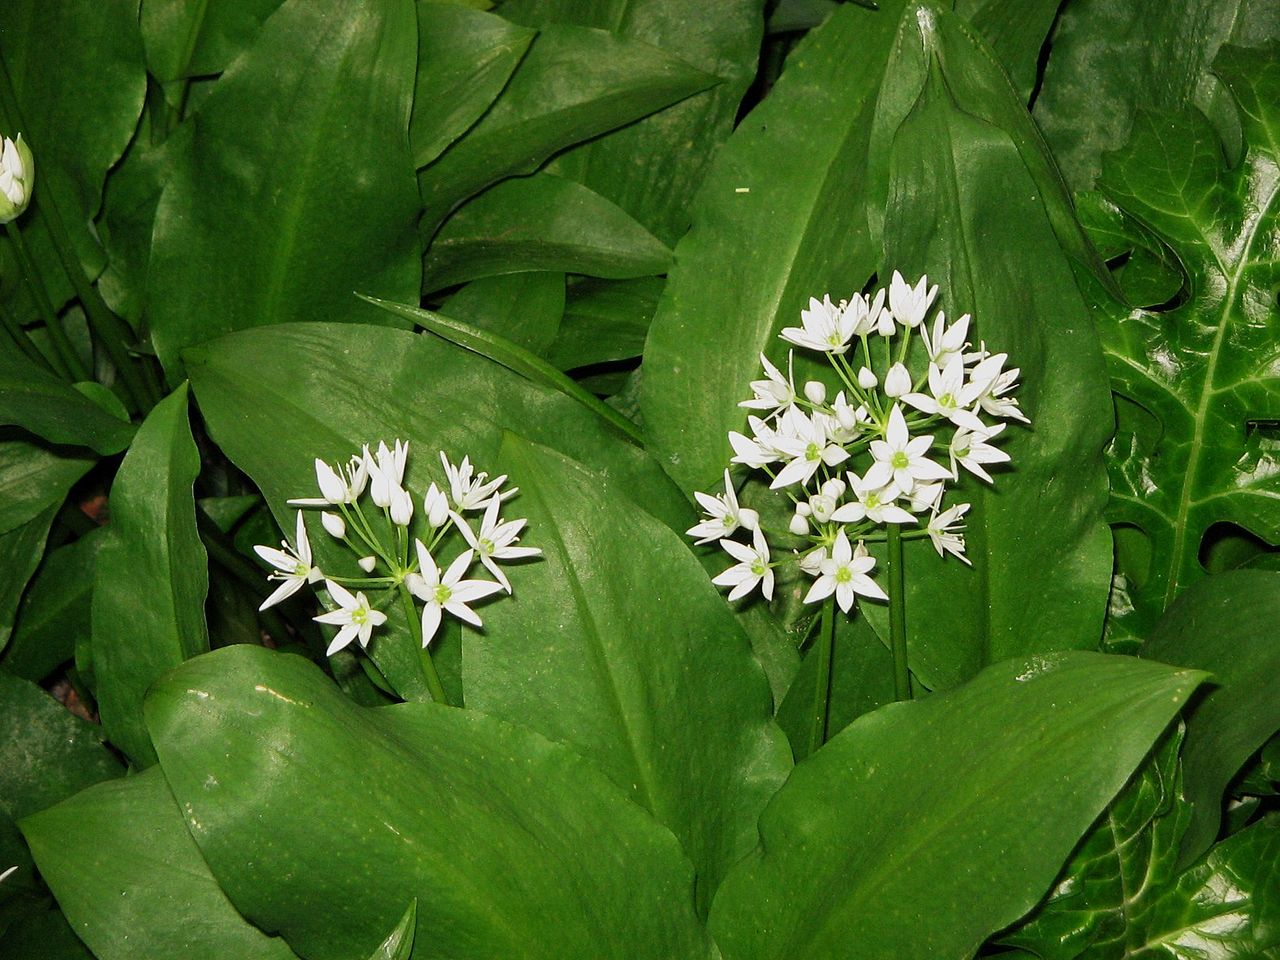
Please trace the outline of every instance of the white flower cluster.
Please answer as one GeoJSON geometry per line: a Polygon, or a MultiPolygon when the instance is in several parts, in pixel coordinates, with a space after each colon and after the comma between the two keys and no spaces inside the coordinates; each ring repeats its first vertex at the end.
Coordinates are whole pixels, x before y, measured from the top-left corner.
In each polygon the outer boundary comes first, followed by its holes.
{"type": "Polygon", "coordinates": [[[381,441],[373,453],[367,445],[344,465],[333,466],[317,458],[314,467],[321,497],[289,500],[290,505],[322,509],[321,522],[325,531],[357,553],[359,567],[367,574],[376,574],[381,566],[385,575],[360,578],[327,576],[315,565],[301,510],[298,514],[294,544],[282,541],[280,549],[259,545],[254,550],[276,570],[268,577],[281,583],[258,609],[265,609],[296,593],[304,584],[322,581],[337,608],[313,619],[341,627],[327,650],[329,656],[356,640],[367,648],[373,629],[388,619],[381,608],[392,602],[402,585],[421,605],[422,644],[426,647],[439,628],[444,612],[478,628],[483,622],[468,605],[502,591],[511,594],[511,584],[498,562],[538,556],[540,549],[515,545],[526,520],[504,520],[498,515],[503,502],[518,492],[514,487],[502,491],[506,475],[490,480],[485,472],[476,473],[467,456],[455,467],[443,452],[439,453],[446,480],[443,488],[432,482],[422,499],[426,541],[415,536],[410,553],[410,529],[416,502],[402,484],[410,445],[397,439],[390,448],[381,441]],[[442,573],[436,558],[448,533],[457,532],[466,545],[442,573]],[[495,580],[464,579],[477,559],[495,580]],[[366,490],[374,506],[381,509],[382,523],[368,515],[361,502],[366,490]],[[360,587],[384,591],[373,604],[360,587]],[[463,515],[481,513],[477,530],[463,515]]]}
{"type": "MultiPolygon", "coordinates": [[[[889,289],[839,302],[811,299],[798,327],[783,328],[779,337],[792,345],[826,354],[841,387],[832,399],[825,383],[812,379],[796,390],[791,353],[786,376],[761,354],[765,378],[750,383],[754,396],[739,405],[749,410],[750,436],[730,431],[734,462],[769,473],[772,489],[783,490],[795,504],[789,532],[811,543],[799,556],[799,569],[815,579],[804,600],[817,603],[833,594],[842,610],[849,613],[857,594],[883,600],[886,596],[869,575],[875,565],[864,542],[885,539],[884,524],[912,525],[905,538],[928,536],[940,556],[950,553],[966,562],[962,520],[971,504],[942,505],[947,482],[958,481],[960,467],[991,483],[985,465],[1009,461],[1009,455],[991,444],[1010,419],[1028,423],[1013,396],[1019,369],[1005,369],[1007,355],[969,349],[969,314],[949,324],[939,310],[930,328],[925,321],[939,289],[923,276],[912,286],[895,270],[889,289]],[[922,349],[911,350],[912,335],[919,330],[922,349]]],[[[708,516],[687,532],[701,544],[717,540],[737,563],[713,579],[716,584],[730,587],[730,601],[746,595],[757,586],[771,600],[775,565],[757,512],[740,507],[727,469],[723,495],[695,494],[708,516]],[[739,529],[750,534],[750,545],[731,538],[739,529]]]]}

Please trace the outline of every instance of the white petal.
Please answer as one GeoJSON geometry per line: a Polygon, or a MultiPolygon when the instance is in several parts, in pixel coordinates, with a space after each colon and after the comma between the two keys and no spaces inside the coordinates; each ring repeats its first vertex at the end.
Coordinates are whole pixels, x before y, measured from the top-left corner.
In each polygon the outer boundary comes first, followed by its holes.
{"type": "Polygon", "coordinates": [[[302,578],[292,577],[283,581],[269,597],[257,608],[261,612],[291,596],[301,588],[303,582],[302,578]]]}
{"type": "Polygon", "coordinates": [[[423,609],[422,620],[423,648],[426,648],[437,631],[441,621],[442,613],[439,604],[432,602],[426,604],[423,609]]]}
{"type": "Polygon", "coordinates": [[[448,612],[457,618],[475,627],[483,627],[480,617],[463,604],[450,599],[444,605],[444,610],[448,612]]]}
{"type": "Polygon", "coordinates": [[[356,609],[359,605],[359,601],[342,585],[331,580],[325,579],[325,585],[332,598],[345,610],[356,609]]]}
{"type": "Polygon", "coordinates": [[[326,651],[326,656],[331,656],[348,645],[356,636],[358,632],[358,627],[353,624],[349,624],[340,629],[326,651]]]}

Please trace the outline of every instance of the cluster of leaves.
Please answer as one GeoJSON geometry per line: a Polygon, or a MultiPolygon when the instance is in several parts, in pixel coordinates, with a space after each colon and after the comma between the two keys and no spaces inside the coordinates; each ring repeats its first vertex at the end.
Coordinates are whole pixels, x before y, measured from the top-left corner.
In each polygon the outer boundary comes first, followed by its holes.
{"type": "MultiPolygon", "coordinates": [[[[1280,16],[1266,0],[885,0],[869,6],[813,0],[508,0],[500,5],[433,0],[13,1],[0,26],[0,134],[22,132],[39,170],[35,199],[0,242],[0,873],[0,952],[6,957],[674,957],[752,960],[842,956],[1266,957],[1280,952],[1280,769],[1278,457],[1280,16]],[[907,623],[917,702],[894,704],[884,611],[870,602],[839,627],[830,675],[806,648],[805,583],[780,577],[772,601],[727,606],[709,579],[718,562],[687,544],[694,492],[720,483],[745,388],[812,296],[853,297],[897,270],[938,283],[947,312],[970,311],[1021,372],[1018,398],[1033,426],[1002,438],[1013,465],[994,487],[964,478],[969,566],[943,563],[924,539],[905,544],[907,623]],[[486,611],[483,631],[445,625],[432,648],[450,707],[434,701],[411,624],[392,606],[375,643],[332,655],[303,594],[259,612],[267,587],[251,548],[295,529],[289,499],[312,495],[314,466],[391,437],[510,476],[540,560],[520,567],[518,596],[486,611]],[[830,696],[832,739],[808,755],[814,702],[830,696]]],[[[760,481],[739,482],[741,502],[781,529],[790,514],[760,481]]],[[[355,562],[329,538],[313,535],[317,566],[340,573],[355,562]]],[[[839,390],[830,368],[796,357],[796,378],[839,390]]],[[[429,458],[408,464],[406,487],[427,489],[429,458]]]]}

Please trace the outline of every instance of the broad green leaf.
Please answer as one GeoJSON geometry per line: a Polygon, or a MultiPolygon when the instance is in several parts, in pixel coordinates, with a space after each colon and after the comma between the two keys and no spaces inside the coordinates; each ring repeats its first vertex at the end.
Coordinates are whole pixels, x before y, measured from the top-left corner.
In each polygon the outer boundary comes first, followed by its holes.
{"type": "Polygon", "coordinates": [[[1017,398],[1031,426],[1012,424],[999,441],[1012,463],[989,486],[969,476],[959,484],[954,499],[974,505],[965,518],[967,553],[973,567],[940,559],[926,539],[906,544],[907,618],[912,668],[930,688],[955,684],[987,663],[1047,649],[1093,649],[1100,640],[1113,560],[1110,532],[1102,516],[1108,499],[1103,451],[1113,424],[1103,356],[1069,257],[1055,231],[1034,170],[1019,147],[1020,130],[986,107],[987,119],[974,112],[991,94],[974,89],[972,78],[997,69],[957,17],[933,10],[903,23],[901,53],[892,70],[896,97],[908,92],[912,108],[895,130],[888,149],[889,191],[885,212],[884,263],[912,278],[926,273],[941,289],[937,306],[952,316],[972,312],[971,336],[1021,370],[1017,398]]]}
{"type": "Polygon", "coordinates": [[[62,912],[56,909],[33,910],[11,923],[0,935],[0,949],[8,960],[93,960],[93,956],[71,928],[62,912]]]}
{"type": "Polygon", "coordinates": [[[0,439],[0,533],[6,532],[32,519],[52,505],[60,504],[74,483],[94,465],[92,459],[66,455],[24,440],[0,439]]]}
{"type": "Polygon", "coordinates": [[[16,864],[20,868],[0,886],[0,903],[22,894],[36,891],[31,859],[12,822],[58,803],[86,787],[121,775],[124,770],[102,743],[102,730],[75,716],[35,684],[0,671],[0,727],[6,734],[0,741],[0,857],[8,856],[4,869],[16,864]]]}
{"type": "Polygon", "coordinates": [[[159,769],[89,788],[52,808],[25,819],[21,825],[42,874],[77,933],[101,960],[178,956],[199,960],[234,957],[249,960],[289,960],[295,956],[283,941],[263,934],[235,911],[208,868],[159,769]]]}
{"type": "Polygon", "coordinates": [[[206,0],[141,0],[140,22],[149,71],[160,83],[220,73],[238,56],[252,45],[264,22],[281,4],[283,0],[238,0],[234,4],[206,0]]]}
{"type": "Polygon", "coordinates": [[[288,0],[266,21],[252,47],[225,73],[193,119],[192,144],[175,162],[156,211],[147,293],[154,345],[172,380],[181,378],[180,350],[232,330],[296,320],[375,320],[380,316],[354,299],[355,288],[400,300],[417,297],[421,278],[415,227],[419,209],[407,136],[416,65],[416,23],[412,0],[288,0]]]}
{"type": "Polygon", "coordinates": [[[1203,854],[1218,834],[1225,790],[1247,759],[1280,728],[1280,693],[1274,678],[1280,674],[1280,645],[1275,628],[1280,619],[1280,572],[1241,570],[1220,574],[1197,583],[1173,605],[1155,627],[1141,651],[1142,657],[1211,672],[1214,683],[1189,713],[1186,744],[1183,751],[1184,790],[1194,809],[1183,842],[1178,866],[1185,867],[1203,854]]]}
{"type": "Polygon", "coordinates": [[[113,415],[63,380],[37,367],[32,361],[15,351],[0,355],[0,425],[16,425],[53,444],[86,446],[104,455],[118,452],[128,445],[134,431],[132,424],[113,415]]]}
{"type": "Polygon", "coordinates": [[[425,212],[422,226],[428,238],[453,208],[488,185],[508,176],[534,172],[551,155],[565,147],[623,125],[711,86],[715,79],[647,44],[621,39],[602,31],[552,24],[538,34],[498,100],[468,132],[418,175],[425,212]]]}
{"type": "Polygon", "coordinates": [[[1005,70],[1021,102],[1028,103],[1036,84],[1041,51],[1064,0],[960,0],[954,6],[955,11],[966,18],[981,34],[1005,70]]]}
{"type": "Polygon", "coordinates": [[[608,30],[617,37],[647,43],[721,80],[709,89],[641,120],[561,154],[551,163],[551,171],[576,180],[618,204],[667,244],[673,244],[689,227],[689,207],[714,153],[731,132],[741,99],[753,80],[761,41],[764,4],[758,0],[719,0],[712,4],[691,4],[684,0],[513,0],[502,5],[503,16],[534,26],[558,23],[608,30]]]}
{"type": "Polygon", "coordinates": [[[661,278],[646,278],[617,282],[602,281],[584,278],[573,283],[569,288],[558,334],[548,353],[549,361],[563,370],[604,362],[628,359],[642,354],[649,327],[664,284],[661,278]]]}
{"type": "Polygon", "coordinates": [[[1208,69],[1222,43],[1255,45],[1280,36],[1280,8],[1268,0],[1075,0],[1064,7],[1051,39],[1051,48],[1034,114],[1068,182],[1075,190],[1091,188],[1100,171],[1102,154],[1125,145],[1138,110],[1180,111],[1192,103],[1209,114],[1237,156],[1241,131],[1228,95],[1208,69]]]}
{"type": "Polygon", "coordinates": [[[367,960],[409,960],[413,953],[414,937],[416,926],[416,901],[410,903],[403,917],[386,939],[370,956],[367,960]]]}
{"type": "Polygon", "coordinates": [[[1275,46],[1264,52],[1225,47],[1216,64],[1239,101],[1249,149],[1239,166],[1226,168],[1206,118],[1193,112],[1139,115],[1129,147],[1105,160],[1102,189],[1127,213],[1169,245],[1189,280],[1190,294],[1183,304],[1158,312],[1117,308],[1103,311],[1101,330],[1111,366],[1114,390],[1143,407],[1159,421],[1158,443],[1147,449],[1135,434],[1119,434],[1113,447],[1111,519],[1141,529],[1150,542],[1150,569],[1125,570],[1137,623],[1149,623],[1187,587],[1205,574],[1198,557],[1205,532],[1218,521],[1228,521],[1269,543],[1275,541],[1280,520],[1280,490],[1275,442],[1266,432],[1250,430],[1249,420],[1271,420],[1280,414],[1280,381],[1275,370],[1275,343],[1280,324],[1274,293],[1280,273],[1273,251],[1280,239],[1274,186],[1280,157],[1280,119],[1273,106],[1280,98],[1280,63],[1275,46]]]}
{"type": "Polygon", "coordinates": [[[0,651],[5,650],[13,633],[20,600],[27,585],[39,565],[50,528],[60,504],[54,503],[28,521],[0,535],[0,651]]]}
{"type": "Polygon", "coordinates": [[[95,565],[92,607],[92,654],[97,696],[103,725],[110,740],[140,768],[155,762],[155,755],[143,724],[142,697],[159,675],[209,647],[203,607],[208,588],[207,557],[197,531],[192,486],[200,468],[200,457],[190,431],[187,410],[188,389],[185,384],[154,408],[140,428],[110,489],[111,524],[95,565]]]}
{"type": "Polygon", "coordinates": [[[499,95],[537,33],[495,16],[463,7],[422,0],[417,0],[419,53],[413,112],[410,124],[410,140],[416,167],[428,164],[478,120],[499,95]]]}
{"type": "Polygon", "coordinates": [[[481,277],[532,271],[568,272],[622,280],[666,272],[672,252],[617,205],[578,183],[544,173],[502,181],[465,204],[445,221],[427,249],[424,265],[424,290],[436,290],[481,277]]]}
{"type": "Polygon", "coordinates": [[[1090,191],[1075,195],[1077,213],[1102,257],[1106,259],[1125,301],[1133,306],[1157,307],[1173,299],[1183,289],[1184,279],[1176,259],[1162,242],[1099,192],[1090,191]]]}
{"type": "Polygon", "coordinates": [[[21,601],[12,638],[0,662],[0,666],[14,674],[36,682],[43,680],[61,664],[73,659],[76,639],[89,636],[93,573],[98,551],[106,539],[106,530],[98,527],[74,542],[51,551],[43,560],[21,601]]]}
{"type": "Polygon", "coordinates": [[[441,310],[446,315],[474,327],[493,332],[539,356],[545,355],[548,347],[557,336],[565,310],[566,292],[565,275],[554,272],[530,272],[485,278],[469,283],[447,300],[441,310]]]}
{"type": "Polygon", "coordinates": [[[1065,652],[994,665],[951,692],[913,703],[893,704],[863,716],[797,768],[761,818],[761,846],[729,874],[713,906],[710,926],[726,959],[845,957],[852,942],[859,958],[969,958],[987,937],[1025,914],[1045,892],[1076,842],[1115,794],[1204,675],[1097,653],[1065,652]]]}
{"type": "MultiPolygon", "coordinates": [[[[674,529],[683,530],[692,524],[692,512],[653,461],[598,417],[563,395],[529,382],[496,364],[436,338],[368,326],[305,324],[244,331],[188,352],[187,360],[200,408],[211,434],[228,457],[260,486],[279,524],[292,535],[296,516],[285,500],[315,495],[314,460],[344,461],[365,443],[402,438],[412,443],[405,483],[420,497],[431,481],[444,482],[437,451],[445,451],[456,463],[466,454],[478,470],[493,472],[504,429],[511,429],[611,475],[627,494],[674,529]]],[[[397,607],[390,610],[391,627],[369,646],[371,655],[403,696],[426,696],[416,651],[397,607]]],[[[354,565],[346,549],[333,546],[314,523],[312,541],[321,569],[354,565]]]]}
{"type": "Polygon", "coordinates": [[[704,907],[726,870],[754,845],[759,813],[786,775],[791,763],[782,733],[773,723],[768,684],[743,632],[682,538],[630,502],[614,482],[550,451],[509,435],[498,462],[522,492],[511,508],[529,520],[521,542],[542,548],[542,560],[510,568],[514,599],[485,608],[485,631],[464,634],[463,675],[468,705],[571,745],[676,834],[698,872],[698,903],[704,907]]]}
{"type": "Polygon", "coordinates": [[[148,721],[166,773],[207,863],[234,904],[258,927],[279,931],[301,955],[317,960],[343,960],[368,954],[400,917],[407,898],[417,899],[416,956],[457,960],[515,956],[530,958],[614,957],[632,960],[707,958],[710,945],[692,910],[691,870],[673,837],[570,749],[483,714],[428,703],[364,709],[353,704],[309,661],[242,645],[190,661],[157,686],[148,701],[148,721]],[[327,842],[315,843],[317,825],[322,825],[327,842]]]}

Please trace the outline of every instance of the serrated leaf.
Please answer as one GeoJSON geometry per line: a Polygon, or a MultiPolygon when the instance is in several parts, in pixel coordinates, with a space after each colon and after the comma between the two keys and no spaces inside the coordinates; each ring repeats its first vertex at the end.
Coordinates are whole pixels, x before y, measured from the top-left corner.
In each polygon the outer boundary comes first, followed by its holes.
{"type": "Polygon", "coordinates": [[[110,739],[140,768],[156,761],[142,718],[142,698],[155,679],[172,667],[210,648],[203,609],[208,587],[207,557],[197,531],[192,485],[200,469],[200,457],[190,431],[187,409],[188,390],[185,384],[151,410],[141,427],[110,489],[111,524],[95,565],[92,611],[92,652],[96,689],[103,725],[110,739]]]}
{"type": "Polygon", "coordinates": [[[288,0],[265,22],[252,47],[223,76],[193,119],[192,144],[175,162],[156,211],[147,290],[153,341],[171,379],[181,378],[180,351],[186,347],[236,329],[303,319],[376,321],[379,316],[351,296],[356,288],[399,299],[417,297],[421,276],[415,225],[420,211],[407,135],[417,59],[416,21],[412,0],[288,0]]]}
{"type": "Polygon", "coordinates": [[[1263,431],[1250,431],[1247,422],[1280,414],[1280,379],[1275,370],[1280,316],[1273,296],[1280,274],[1272,249],[1280,242],[1275,186],[1280,155],[1280,119],[1269,113],[1280,92],[1278,53],[1224,48],[1217,65],[1240,102],[1249,149],[1239,167],[1227,168],[1205,117],[1195,113],[1141,114],[1128,148],[1105,159],[1103,191],[1168,245],[1189,279],[1191,293],[1185,303],[1163,312],[1113,310],[1101,327],[1115,389],[1160,420],[1159,444],[1147,451],[1134,435],[1118,435],[1113,448],[1111,519],[1139,527],[1150,540],[1150,569],[1126,571],[1138,622],[1149,622],[1204,573],[1198,557],[1204,533],[1216,522],[1229,521],[1270,543],[1276,541],[1280,523],[1280,458],[1263,431]]]}
{"type": "Polygon", "coordinates": [[[1068,652],[1005,662],[988,668],[957,689],[912,703],[888,705],[861,717],[798,767],[761,817],[761,846],[733,869],[713,905],[709,926],[727,960],[800,959],[846,957],[851,943],[861,959],[928,957],[932,960],[962,960],[972,956],[984,939],[1028,911],[1048,887],[1077,840],[1112,798],[1204,675],[1102,654],[1068,652]]]}
{"type": "Polygon", "coordinates": [[[466,960],[518,955],[533,960],[586,956],[648,960],[703,960],[710,955],[708,937],[692,910],[691,871],[674,838],[574,752],[525,730],[473,711],[426,703],[364,709],[350,702],[311,662],[260,648],[240,645],[189,662],[157,686],[148,700],[148,718],[166,776],[187,813],[188,826],[223,890],[249,919],[264,929],[278,930],[303,955],[314,960],[344,960],[365,954],[399,918],[406,898],[417,898],[417,951],[420,956],[466,960]],[[322,822],[329,843],[314,843],[316,824],[322,822]],[[604,856],[583,855],[611,837],[604,856]]]}

